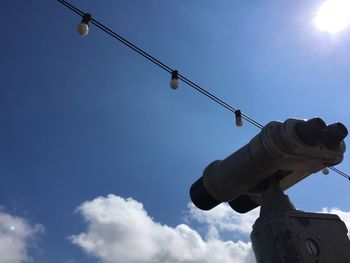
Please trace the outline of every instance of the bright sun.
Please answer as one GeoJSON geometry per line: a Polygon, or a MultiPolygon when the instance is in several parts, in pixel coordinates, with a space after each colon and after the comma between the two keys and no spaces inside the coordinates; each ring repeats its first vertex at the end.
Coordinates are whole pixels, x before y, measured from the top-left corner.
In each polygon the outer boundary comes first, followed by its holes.
{"type": "Polygon", "coordinates": [[[314,21],[316,25],[319,30],[324,31],[331,33],[335,33],[344,30],[350,23],[350,0],[328,0],[322,4],[319,9],[316,16],[314,21]]]}

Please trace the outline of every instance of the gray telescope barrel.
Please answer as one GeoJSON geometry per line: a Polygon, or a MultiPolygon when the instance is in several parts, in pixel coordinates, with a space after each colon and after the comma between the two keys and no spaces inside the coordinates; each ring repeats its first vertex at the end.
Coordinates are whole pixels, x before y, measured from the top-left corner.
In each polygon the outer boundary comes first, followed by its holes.
{"type": "Polygon", "coordinates": [[[239,212],[246,212],[260,205],[260,196],[263,189],[264,181],[271,176],[275,176],[282,190],[286,190],[306,177],[328,166],[342,162],[345,149],[344,139],[348,132],[345,126],[339,122],[327,126],[321,118],[315,118],[307,121],[292,119],[281,122],[273,121],[268,124],[247,144],[223,160],[217,160],[208,165],[199,179],[191,186],[190,195],[192,201],[199,209],[210,210],[222,202],[229,202],[232,208],[239,212]]]}

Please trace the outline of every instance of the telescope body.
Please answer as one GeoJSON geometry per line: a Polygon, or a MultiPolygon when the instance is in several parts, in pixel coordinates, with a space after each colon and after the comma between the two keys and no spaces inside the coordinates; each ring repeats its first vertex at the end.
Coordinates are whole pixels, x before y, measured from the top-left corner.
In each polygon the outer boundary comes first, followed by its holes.
{"type": "Polygon", "coordinates": [[[320,118],[315,118],[308,121],[293,119],[289,119],[284,122],[273,121],[268,124],[247,144],[223,160],[216,160],[206,167],[201,177],[191,186],[190,195],[193,203],[202,210],[209,210],[222,202],[228,202],[234,210],[243,214],[260,205],[261,199],[261,193],[266,187],[266,181],[270,176],[274,176],[283,192],[308,176],[325,168],[338,164],[342,161],[345,150],[345,144],[343,140],[347,135],[348,131],[342,123],[337,123],[327,126],[320,118]]]}

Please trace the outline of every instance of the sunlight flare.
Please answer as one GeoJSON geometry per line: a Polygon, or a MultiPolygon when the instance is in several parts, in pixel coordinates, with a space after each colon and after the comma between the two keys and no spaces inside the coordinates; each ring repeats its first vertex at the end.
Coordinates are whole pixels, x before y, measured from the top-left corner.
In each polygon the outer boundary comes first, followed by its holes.
{"type": "Polygon", "coordinates": [[[350,23],[350,0],[328,0],[321,5],[318,11],[314,21],[316,26],[319,30],[331,33],[335,33],[344,30],[350,23]]]}

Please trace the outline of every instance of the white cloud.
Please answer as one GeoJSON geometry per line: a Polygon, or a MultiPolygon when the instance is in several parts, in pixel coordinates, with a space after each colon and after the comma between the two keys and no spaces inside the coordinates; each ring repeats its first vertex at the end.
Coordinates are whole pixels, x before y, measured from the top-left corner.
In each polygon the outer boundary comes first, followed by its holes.
{"type": "MultiPolygon", "coordinates": [[[[78,210],[83,216],[87,223],[87,232],[69,237],[73,243],[79,246],[86,252],[95,256],[105,263],[208,263],[216,262],[227,263],[233,262],[238,263],[251,263],[255,262],[250,243],[226,241],[221,241],[217,235],[208,235],[209,239],[204,239],[194,230],[184,224],[179,225],[173,228],[156,222],[150,217],[144,209],[142,204],[130,198],[126,199],[113,195],[109,195],[106,197],[100,197],[82,204],[78,210]]],[[[247,226],[238,220],[238,226],[224,224],[228,228],[239,231],[243,233],[247,232],[247,226]]],[[[193,219],[197,219],[209,224],[209,220],[197,213],[195,209],[190,207],[190,213],[193,219]]],[[[221,218],[227,219],[226,215],[222,215],[221,218]]],[[[218,228],[222,226],[222,224],[217,223],[218,228]]],[[[223,214],[227,211],[224,209],[223,214]]],[[[215,228],[215,224],[211,229],[215,228]]]]}
{"type": "MultiPolygon", "coordinates": [[[[226,263],[256,263],[250,242],[239,241],[235,242],[222,240],[222,234],[229,233],[230,237],[236,235],[247,241],[254,222],[258,216],[259,208],[245,214],[235,213],[227,204],[223,204],[210,211],[202,211],[196,208],[193,204],[189,204],[185,219],[189,223],[200,227],[205,226],[206,231],[204,239],[196,230],[185,224],[181,224],[175,227],[171,227],[158,223],[147,214],[142,204],[130,198],[126,199],[113,195],[105,197],[100,197],[82,204],[77,210],[83,217],[87,224],[87,230],[83,233],[69,237],[72,243],[79,246],[87,253],[96,257],[103,263],[210,263],[215,262],[226,263]]],[[[323,208],[322,213],[338,214],[350,230],[350,212],[345,212],[335,208],[331,209],[323,208]]]]}
{"type": "Polygon", "coordinates": [[[188,218],[203,224],[205,224],[218,230],[222,232],[227,231],[233,232],[237,232],[245,235],[249,235],[252,230],[252,226],[259,215],[259,208],[253,210],[249,212],[244,214],[240,214],[236,212],[227,204],[222,204],[209,211],[203,211],[198,209],[191,203],[188,204],[189,213],[188,218]]]}
{"type": "Polygon", "coordinates": [[[1,263],[15,263],[30,262],[31,260],[28,252],[30,246],[35,238],[37,234],[43,231],[43,227],[39,225],[32,226],[28,224],[26,220],[22,218],[13,216],[2,211],[0,211],[0,253],[1,263]]]}

